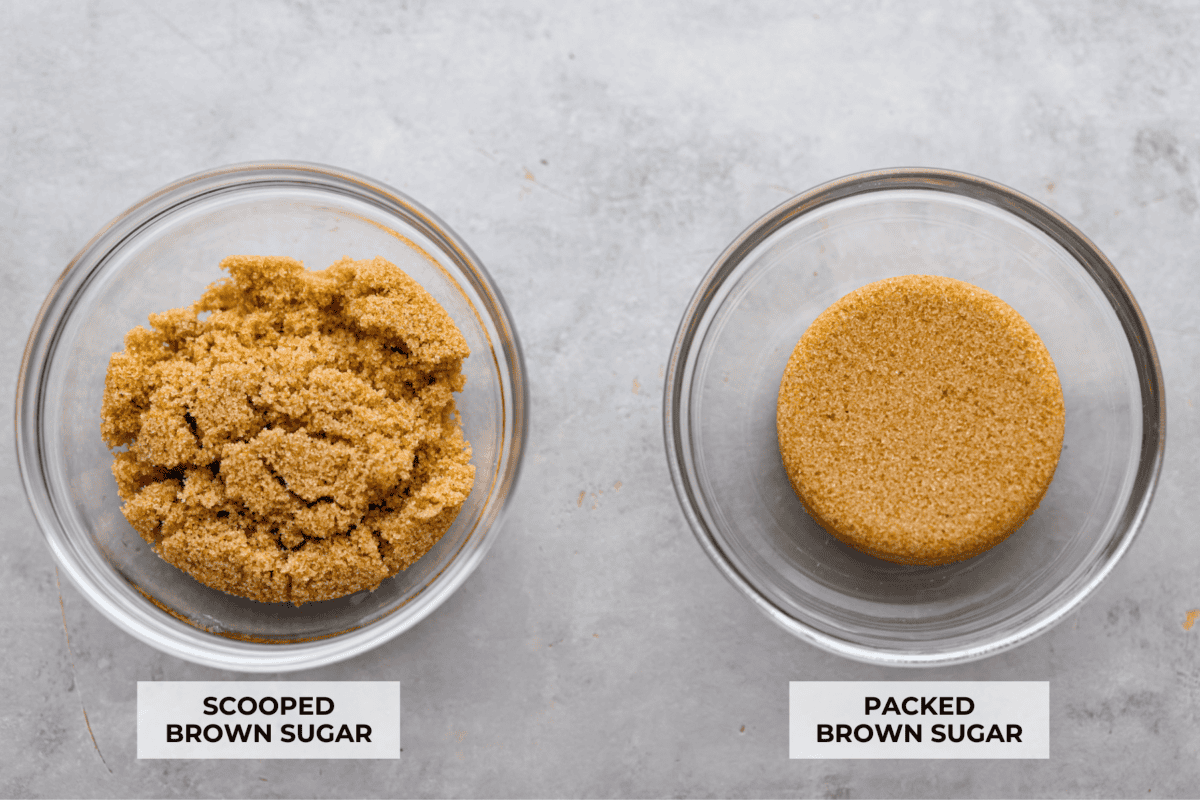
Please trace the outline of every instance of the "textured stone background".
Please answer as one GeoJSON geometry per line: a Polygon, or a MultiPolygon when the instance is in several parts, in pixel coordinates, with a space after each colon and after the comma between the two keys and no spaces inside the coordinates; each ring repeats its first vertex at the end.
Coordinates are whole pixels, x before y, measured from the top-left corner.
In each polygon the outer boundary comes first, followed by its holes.
{"type": "Polygon", "coordinates": [[[135,757],[135,681],[237,678],[161,655],[115,628],[60,579],[20,489],[10,426],[0,431],[0,676],[0,794],[7,796],[1030,796],[1193,796],[1200,792],[1200,627],[1184,631],[1185,612],[1200,605],[1197,417],[1200,220],[1200,6],[1183,2],[787,2],[237,2],[94,2],[0,3],[0,292],[0,372],[8,376],[0,417],[12,418],[12,384],[35,312],[60,270],[101,225],[158,186],[193,172],[231,162],[277,157],[331,163],[389,183],[429,206],[471,243],[505,294],[525,345],[534,407],[524,478],[502,536],[467,584],[423,624],[376,651],[340,665],[291,676],[318,679],[400,679],[404,686],[401,762],[138,762],[135,757]],[[1109,580],[1077,613],[1041,639],[999,657],[953,669],[902,673],[846,662],[800,643],[765,619],[720,576],[688,531],[671,488],[661,441],[662,374],[676,324],[698,281],[721,249],[750,222],[788,196],[845,173],[899,164],[941,166],[987,176],[1047,203],[1091,236],[1120,269],[1150,322],[1166,377],[1171,432],[1158,495],[1140,538],[1109,580]],[[1052,759],[1042,762],[791,762],[786,758],[788,679],[1049,679],[1052,693],[1052,759]]]}

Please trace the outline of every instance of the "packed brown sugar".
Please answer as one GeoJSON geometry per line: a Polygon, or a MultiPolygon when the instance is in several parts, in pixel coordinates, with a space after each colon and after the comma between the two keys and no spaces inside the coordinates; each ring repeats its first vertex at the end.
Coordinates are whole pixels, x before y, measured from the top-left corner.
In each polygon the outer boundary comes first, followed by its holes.
{"type": "Polygon", "coordinates": [[[102,438],[116,451],[113,468],[126,519],[161,557],[209,587],[258,601],[300,603],[330,599],[374,587],[422,557],[450,527],[471,489],[475,474],[452,394],[464,387],[461,363],[470,354],[465,339],[445,310],[403,271],[383,259],[338,262],[323,271],[307,271],[299,261],[280,257],[234,256],[221,262],[230,277],[209,287],[195,305],[149,316],[150,328],[136,327],[125,336],[125,349],[110,358],[102,410],[102,438]]]}
{"type": "Polygon", "coordinates": [[[1035,511],[1052,480],[1061,450],[1064,427],[1063,394],[1052,359],[1037,334],[1015,310],[990,293],[966,283],[941,277],[911,275],[874,282],[840,299],[818,317],[798,341],[785,370],[779,393],[777,427],[781,456],[793,488],[812,517],[839,540],[875,557],[902,564],[944,564],[972,557],[1003,541],[1035,511]]]}

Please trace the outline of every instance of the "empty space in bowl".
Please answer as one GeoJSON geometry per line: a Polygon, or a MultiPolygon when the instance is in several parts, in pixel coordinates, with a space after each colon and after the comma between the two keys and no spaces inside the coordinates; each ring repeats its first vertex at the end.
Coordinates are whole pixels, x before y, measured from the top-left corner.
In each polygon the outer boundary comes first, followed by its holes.
{"type": "Polygon", "coordinates": [[[1036,227],[988,203],[954,194],[925,190],[894,190],[856,195],[823,206],[791,220],[748,253],[719,286],[699,325],[687,393],[687,473],[697,483],[697,513],[734,570],[778,612],[826,636],[893,653],[930,653],[979,646],[1012,635],[1062,606],[1090,576],[1118,531],[1138,466],[1142,435],[1141,400],[1137,368],[1120,321],[1095,281],[1071,254],[1036,227]],[[775,407],[784,368],[798,339],[824,308],[851,291],[876,280],[906,274],[934,274],[963,280],[997,295],[1024,316],[1041,337],[1054,360],[1063,389],[1066,411],[1064,447],[1054,479],[1037,512],[1004,543],[968,561],[936,567],[894,565],[862,554],[837,541],[810,518],[793,491],[779,456],[775,407]]]}
{"type": "Polygon", "coordinates": [[[91,576],[128,609],[144,603],[137,591],[192,625],[238,638],[271,642],[303,641],[361,628],[390,615],[419,597],[434,581],[453,582],[451,563],[492,520],[504,498],[497,486],[506,467],[506,402],[511,402],[512,378],[501,365],[508,361],[494,303],[456,261],[457,256],[389,210],[350,194],[292,182],[237,186],[187,199],[166,209],[103,254],[63,320],[43,377],[43,470],[72,552],[91,576]],[[157,557],[124,519],[111,470],[112,456],[100,437],[100,411],[109,357],[123,347],[123,335],[136,325],[147,326],[148,314],[195,303],[209,284],[224,277],[218,266],[227,255],[283,255],[302,260],[308,269],[323,269],[342,257],[364,259],[381,256],[400,267],[425,288],[452,316],[472,350],[463,365],[466,389],[455,397],[476,468],[475,486],[452,527],[423,559],[371,592],[300,606],[256,603],[207,588],[157,557]]]}

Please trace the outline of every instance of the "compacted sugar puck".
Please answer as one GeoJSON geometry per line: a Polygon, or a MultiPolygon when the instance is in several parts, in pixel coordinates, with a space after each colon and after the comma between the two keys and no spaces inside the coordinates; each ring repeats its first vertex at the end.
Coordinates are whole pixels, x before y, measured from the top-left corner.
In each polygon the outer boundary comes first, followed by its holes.
{"type": "Polygon", "coordinates": [[[872,556],[902,564],[943,564],[970,558],[1003,541],[1034,512],[1052,480],[1062,446],[1064,426],[1063,395],[1053,361],[1035,331],[1014,309],[992,294],[967,283],[943,277],[910,275],[874,282],[847,295],[825,310],[801,337],[787,364],[779,392],[777,424],[781,456],[792,486],[811,516],[837,539],[872,556]]]}

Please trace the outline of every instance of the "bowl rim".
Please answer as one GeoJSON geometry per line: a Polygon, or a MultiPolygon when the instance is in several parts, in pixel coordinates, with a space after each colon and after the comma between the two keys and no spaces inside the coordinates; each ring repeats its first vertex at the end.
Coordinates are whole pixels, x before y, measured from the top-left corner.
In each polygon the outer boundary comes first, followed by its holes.
{"type": "Polygon", "coordinates": [[[1049,630],[1081,604],[1110,573],[1140,530],[1155,492],[1165,452],[1166,408],[1161,365],[1145,318],[1120,274],[1098,247],[1070,222],[1038,201],[994,181],[958,171],[924,167],[896,167],[854,173],[820,184],[778,205],[746,228],[718,257],[698,285],[682,317],[669,356],[664,384],[663,433],[669,471],[679,504],[695,537],[721,573],[768,617],[799,638],[835,654],[871,664],[901,667],[942,666],[968,662],[1009,650],[1049,630]],[[688,477],[683,428],[691,415],[684,401],[699,326],[722,285],[750,253],[777,231],[796,219],[833,202],[854,196],[904,190],[924,190],[964,196],[993,205],[1036,227],[1060,245],[1081,265],[1103,293],[1122,325],[1138,372],[1142,406],[1142,433],[1137,471],[1121,517],[1122,535],[1104,552],[1099,566],[1067,601],[1017,631],[991,642],[944,652],[913,654],[863,646],[812,628],[759,593],[722,550],[697,509],[700,490],[688,477]]]}
{"type": "Polygon", "coordinates": [[[198,664],[243,672],[278,672],[312,668],[348,659],[373,648],[413,627],[440,606],[473,572],[493,544],[519,480],[528,437],[529,391],[523,352],[510,311],[489,273],[474,252],[447,224],[411,197],[385,184],[355,172],[322,164],[302,161],[274,160],[231,164],[197,172],[167,184],[139,200],[104,225],[71,260],[50,289],[33,322],[18,372],[14,416],[17,463],[26,499],[54,559],[90,603],[119,628],[156,649],[198,664]],[[167,611],[167,618],[146,606],[158,605],[148,597],[141,603],[106,594],[89,566],[77,559],[48,489],[43,460],[42,408],[45,378],[63,328],[82,291],[104,268],[110,254],[162,217],[211,195],[284,184],[302,186],[367,202],[403,220],[441,247],[472,287],[494,310],[490,315],[501,337],[491,348],[501,377],[502,441],[509,451],[500,453],[494,508],[485,506],[479,522],[453,558],[417,594],[372,623],[313,640],[278,643],[250,642],[209,633],[200,647],[193,636],[204,629],[167,611]],[[505,386],[501,361],[507,366],[509,386],[505,386]],[[466,550],[468,541],[480,538],[474,549],[466,550]],[[411,605],[409,616],[393,613],[411,605]]]}

